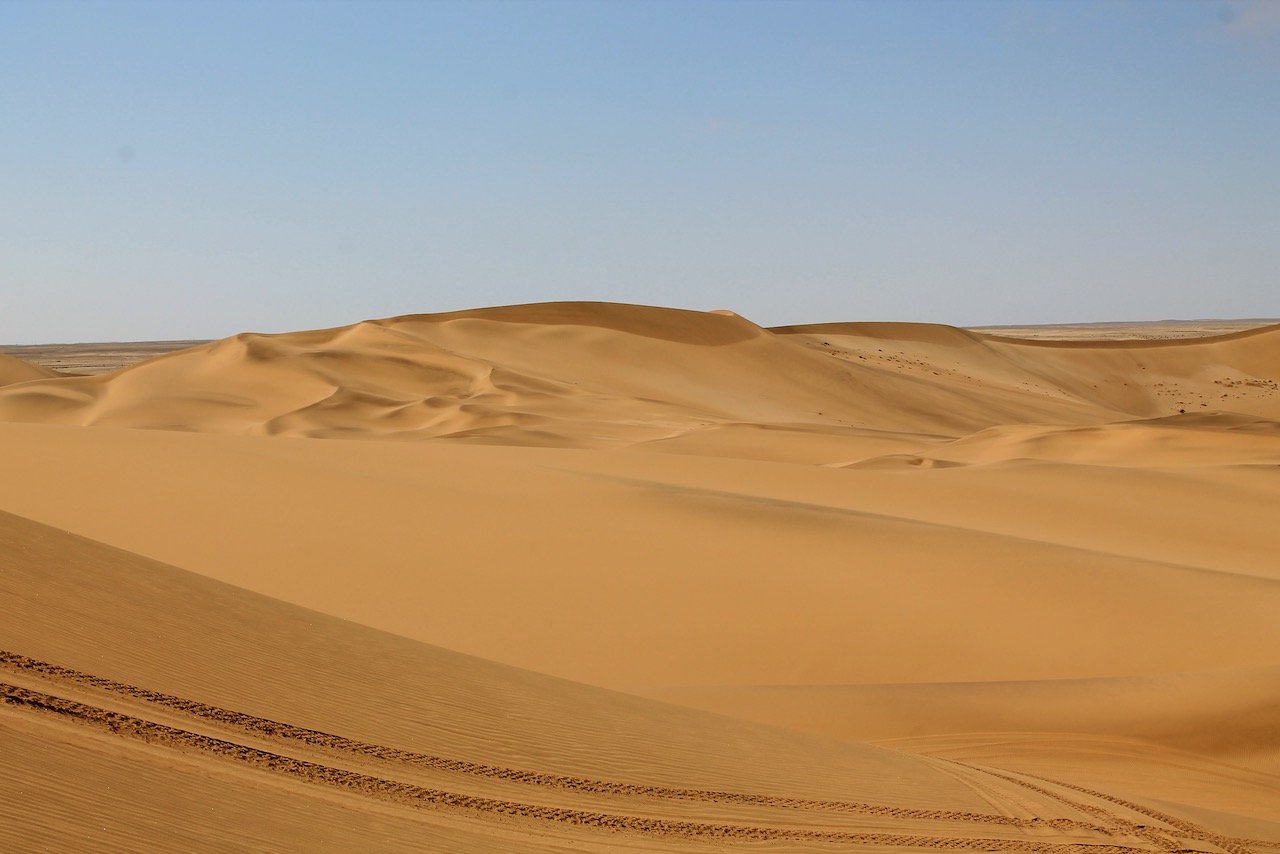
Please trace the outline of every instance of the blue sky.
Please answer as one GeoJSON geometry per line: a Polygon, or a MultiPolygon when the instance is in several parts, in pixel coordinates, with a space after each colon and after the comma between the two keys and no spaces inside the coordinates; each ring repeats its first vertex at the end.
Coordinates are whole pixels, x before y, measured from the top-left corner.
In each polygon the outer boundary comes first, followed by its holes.
{"type": "Polygon", "coordinates": [[[1280,2],[708,2],[244,3],[6,2],[0,17],[0,343],[178,338],[335,325],[391,314],[554,299],[600,299],[737,311],[763,324],[874,319],[964,324],[1280,316],[1280,2]]]}

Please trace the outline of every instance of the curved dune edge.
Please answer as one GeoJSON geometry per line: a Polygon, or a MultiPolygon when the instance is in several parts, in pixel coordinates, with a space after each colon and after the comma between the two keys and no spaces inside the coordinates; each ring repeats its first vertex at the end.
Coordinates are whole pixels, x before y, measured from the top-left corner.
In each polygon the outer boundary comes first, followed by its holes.
{"type": "Polygon", "coordinates": [[[866,458],[843,464],[852,468],[900,469],[905,467],[938,468],[1023,461],[1044,461],[1121,467],[1243,465],[1270,466],[1280,464],[1280,422],[1227,412],[1197,412],[1092,426],[1017,425],[988,428],[950,442],[934,445],[917,453],[899,453],[866,458]]]}
{"type": "Polygon", "coordinates": [[[1255,756],[1268,765],[1276,748],[1274,734],[1280,726],[1280,666],[1153,676],[1094,679],[855,685],[703,686],[650,691],[649,696],[722,713],[750,708],[754,720],[860,741],[978,733],[1058,733],[1136,739],[1152,745],[1247,764],[1255,756]]]}

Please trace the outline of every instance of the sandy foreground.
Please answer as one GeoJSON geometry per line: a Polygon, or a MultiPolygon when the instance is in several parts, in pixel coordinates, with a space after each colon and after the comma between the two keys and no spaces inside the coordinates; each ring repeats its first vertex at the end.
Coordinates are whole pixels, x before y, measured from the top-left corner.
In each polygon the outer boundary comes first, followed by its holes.
{"type": "Polygon", "coordinates": [[[565,302],[403,317],[310,332],[241,335],[208,343],[0,349],[0,792],[0,831],[23,850],[778,850],[1280,852],[1280,326],[1219,323],[979,331],[921,324],[843,323],[764,329],[733,313],[565,302]]]}

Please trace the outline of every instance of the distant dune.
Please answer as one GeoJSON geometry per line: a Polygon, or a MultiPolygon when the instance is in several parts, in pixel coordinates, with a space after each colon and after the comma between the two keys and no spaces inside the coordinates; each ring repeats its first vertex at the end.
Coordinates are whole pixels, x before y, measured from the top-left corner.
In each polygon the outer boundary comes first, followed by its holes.
{"type": "Polygon", "coordinates": [[[607,304],[570,303],[524,306],[394,318],[323,331],[269,335],[246,334],[156,358],[112,374],[23,385],[0,394],[0,420],[326,438],[435,437],[566,447],[605,447],[682,438],[711,429],[747,424],[824,431],[867,429],[954,437],[988,427],[1015,423],[1094,424],[1208,409],[1280,418],[1280,387],[1265,374],[1280,353],[1280,326],[1198,340],[1067,342],[1002,338],[926,324],[828,324],[765,330],[735,315],[607,304]]]}
{"type": "Polygon", "coordinates": [[[8,385],[35,379],[45,379],[57,376],[54,371],[21,360],[11,356],[0,353],[0,386],[8,385]]]}
{"type": "Polygon", "coordinates": [[[243,335],[173,351],[97,376],[69,376],[0,356],[0,675],[1,827],[19,827],[29,848],[73,849],[670,850],[1274,851],[1280,849],[1280,479],[1280,326],[1183,339],[1036,340],[928,324],[838,323],[764,329],[735,314],[594,303],[555,303],[392,318],[321,331],[243,335]]]}

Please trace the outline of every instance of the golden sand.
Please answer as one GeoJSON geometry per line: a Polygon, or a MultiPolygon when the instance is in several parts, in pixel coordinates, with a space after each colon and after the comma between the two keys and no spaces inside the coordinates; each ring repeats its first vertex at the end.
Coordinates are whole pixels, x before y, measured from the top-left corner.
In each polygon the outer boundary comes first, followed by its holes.
{"type": "Polygon", "coordinates": [[[1280,326],[1185,337],[988,333],[926,324],[845,323],[764,329],[734,314],[568,302],[402,317],[313,332],[235,335],[90,376],[66,376],[11,356],[0,357],[0,552],[0,825],[32,850],[752,850],[1277,851],[1280,842],[1280,326]]]}

